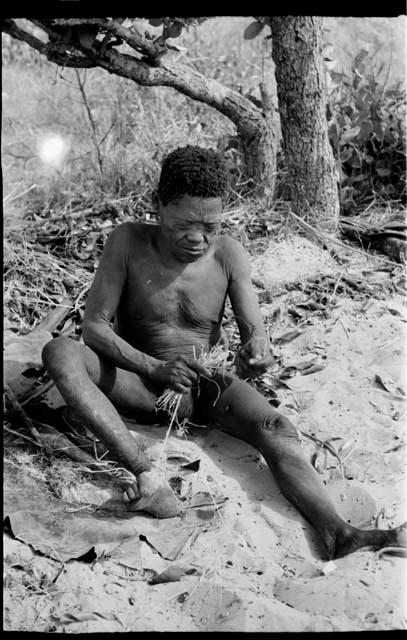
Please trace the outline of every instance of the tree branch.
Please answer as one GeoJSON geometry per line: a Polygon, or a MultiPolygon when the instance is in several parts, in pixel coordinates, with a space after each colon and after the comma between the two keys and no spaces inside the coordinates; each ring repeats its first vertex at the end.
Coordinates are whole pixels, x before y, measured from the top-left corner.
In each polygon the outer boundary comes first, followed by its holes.
{"type": "MultiPolygon", "coordinates": [[[[113,74],[130,79],[143,86],[168,86],[195,100],[202,102],[214,108],[227,117],[235,124],[240,132],[244,130],[246,138],[257,134],[265,119],[263,111],[239,93],[212,79],[207,78],[193,68],[175,62],[154,64],[154,61],[142,60],[114,49],[108,49],[101,51],[83,46],[79,42],[71,43],[64,43],[60,35],[51,31],[53,28],[39,20],[31,21],[49,33],[61,38],[58,43],[45,44],[27,32],[22,30],[10,19],[3,22],[3,30],[18,39],[24,41],[44,55],[52,62],[69,67],[100,67],[113,74]],[[76,56],[69,52],[73,47],[81,52],[83,56],[76,56]]],[[[61,26],[77,26],[77,24],[99,24],[117,35],[121,34],[122,27],[118,23],[112,24],[104,19],[68,19],[55,21],[61,26]]]]}
{"type": "Polygon", "coordinates": [[[133,25],[127,28],[115,20],[109,20],[105,18],[93,18],[87,19],[73,18],[67,19],[57,19],[53,22],[59,26],[74,27],[84,25],[88,25],[99,26],[102,31],[108,32],[114,36],[121,39],[134,49],[149,58],[158,62],[158,58],[164,54],[167,49],[164,43],[159,44],[154,42],[143,35],[139,29],[133,25]]]}
{"type": "Polygon", "coordinates": [[[97,63],[87,57],[70,54],[66,51],[66,47],[61,47],[60,45],[49,43],[45,43],[25,30],[19,28],[13,20],[7,19],[2,20],[2,31],[14,38],[27,43],[30,46],[46,57],[49,61],[61,66],[80,68],[88,68],[98,66],[97,63]]]}
{"type": "Polygon", "coordinates": [[[105,51],[103,58],[98,59],[99,65],[109,72],[132,80],[144,86],[165,86],[172,87],[186,96],[204,103],[214,108],[227,117],[239,128],[251,129],[257,132],[260,124],[264,119],[264,113],[250,101],[239,93],[227,87],[215,80],[206,77],[192,68],[175,62],[167,63],[163,62],[158,66],[151,66],[146,61],[138,60],[131,56],[114,50],[105,51]]]}

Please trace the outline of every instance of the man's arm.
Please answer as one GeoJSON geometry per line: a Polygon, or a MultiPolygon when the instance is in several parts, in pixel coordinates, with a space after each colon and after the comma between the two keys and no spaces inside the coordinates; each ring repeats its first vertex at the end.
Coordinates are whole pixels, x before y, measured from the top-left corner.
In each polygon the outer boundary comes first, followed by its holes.
{"type": "Polygon", "coordinates": [[[270,353],[270,342],[264,326],[263,318],[251,280],[251,271],[248,256],[242,245],[232,238],[228,238],[227,243],[226,256],[227,260],[229,284],[228,291],[232,307],[238,326],[242,345],[236,363],[237,374],[243,377],[251,377],[261,374],[271,365],[274,360],[270,353]]]}
{"type": "Polygon", "coordinates": [[[93,282],[89,292],[85,310],[83,329],[83,341],[102,358],[123,369],[134,372],[142,376],[150,377],[152,370],[161,362],[156,359],[134,348],[114,332],[110,324],[117,310],[127,276],[127,267],[129,255],[132,230],[130,224],[124,223],[115,229],[110,235],[107,241],[93,282]]]}
{"type": "Polygon", "coordinates": [[[132,250],[131,243],[131,236],[134,232],[129,223],[124,223],[113,231],[107,240],[95,278],[90,289],[85,311],[83,331],[84,342],[103,359],[118,367],[138,374],[149,379],[156,384],[168,387],[180,393],[187,393],[193,384],[197,382],[199,374],[209,375],[203,366],[193,360],[181,357],[168,361],[162,361],[134,348],[114,332],[110,324],[117,310],[126,280],[128,268],[128,260],[132,250]]]}

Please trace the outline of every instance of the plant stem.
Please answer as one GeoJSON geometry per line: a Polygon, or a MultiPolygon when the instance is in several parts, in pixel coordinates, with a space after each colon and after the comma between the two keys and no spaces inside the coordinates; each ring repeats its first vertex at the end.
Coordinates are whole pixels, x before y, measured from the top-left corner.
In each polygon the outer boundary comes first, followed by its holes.
{"type": "Polygon", "coordinates": [[[92,113],[87,97],[85,90],[85,82],[81,79],[79,71],[75,68],[75,73],[77,80],[78,85],[82,98],[83,103],[88,117],[91,128],[92,136],[92,140],[96,153],[101,185],[104,181],[103,163],[103,159],[99,143],[97,139],[97,130],[95,121],[93,117],[92,113]]]}

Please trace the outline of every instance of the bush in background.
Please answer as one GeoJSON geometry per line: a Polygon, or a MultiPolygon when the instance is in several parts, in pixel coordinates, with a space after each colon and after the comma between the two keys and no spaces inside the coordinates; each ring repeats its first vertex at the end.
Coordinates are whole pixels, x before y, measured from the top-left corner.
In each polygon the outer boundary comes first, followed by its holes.
{"type": "Polygon", "coordinates": [[[330,70],[328,117],[330,139],[338,165],[341,183],[341,198],[342,212],[346,214],[354,212],[376,200],[380,202],[393,201],[394,205],[406,203],[406,146],[405,137],[406,133],[405,120],[406,112],[405,95],[401,81],[386,87],[388,71],[383,62],[376,70],[366,49],[362,49],[356,55],[353,62],[351,74],[330,70]]]}

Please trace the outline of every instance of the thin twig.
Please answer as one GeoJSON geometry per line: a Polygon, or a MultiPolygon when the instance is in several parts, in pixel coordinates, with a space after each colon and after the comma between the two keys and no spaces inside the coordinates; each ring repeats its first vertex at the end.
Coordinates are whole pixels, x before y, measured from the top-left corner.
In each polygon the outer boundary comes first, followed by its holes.
{"type": "Polygon", "coordinates": [[[328,304],[330,304],[336,293],[337,288],[342,277],[343,273],[344,272],[340,272],[340,273],[334,286],[333,292],[328,301],[328,304]]]}
{"type": "Polygon", "coordinates": [[[301,430],[301,434],[313,441],[317,443],[321,446],[326,448],[338,461],[341,469],[342,474],[343,476],[343,466],[342,461],[340,457],[333,447],[326,442],[306,432],[302,431],[301,430]]]}
{"type": "Polygon", "coordinates": [[[76,78],[77,78],[78,85],[88,117],[91,126],[92,134],[92,138],[96,153],[101,182],[103,182],[104,178],[103,165],[103,159],[101,154],[100,147],[99,143],[97,139],[97,133],[96,124],[94,120],[92,112],[90,108],[85,90],[84,83],[81,78],[78,70],[75,69],[76,78]]]}
{"type": "Polygon", "coordinates": [[[208,492],[210,496],[213,503],[215,509],[226,531],[230,537],[232,541],[234,543],[234,539],[232,534],[230,530],[226,524],[222,516],[215,500],[212,494],[211,489],[207,480],[205,476],[204,479],[206,485],[208,489],[208,492]]]}
{"type": "Polygon", "coordinates": [[[4,198],[4,203],[9,202],[11,202],[22,196],[26,194],[34,188],[38,186],[35,183],[32,185],[31,186],[15,196],[11,197],[11,194],[10,194],[4,198]]]}
{"type": "Polygon", "coordinates": [[[41,446],[39,443],[25,435],[8,427],[4,424],[3,425],[3,429],[34,444],[37,446],[41,446]]]}
{"type": "Polygon", "coordinates": [[[398,547],[391,546],[387,547],[384,547],[377,552],[378,557],[380,558],[382,554],[389,553],[396,553],[400,554],[401,557],[407,557],[407,549],[404,547],[398,547]]]}
{"type": "Polygon", "coordinates": [[[22,399],[21,399],[20,403],[22,407],[34,400],[37,399],[47,392],[54,384],[54,380],[50,379],[35,389],[22,399]]]}
{"type": "Polygon", "coordinates": [[[170,433],[174,422],[177,418],[177,412],[182,398],[182,394],[178,394],[178,398],[177,398],[169,426],[168,428],[163,442],[161,451],[160,456],[160,461],[163,462],[165,461],[165,450],[170,433]]]}

